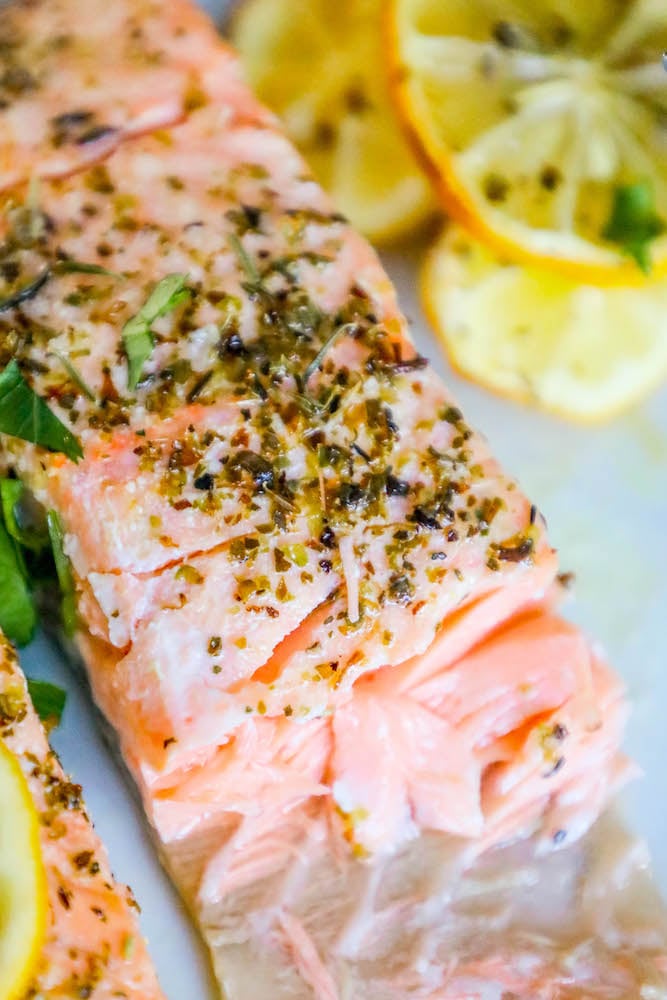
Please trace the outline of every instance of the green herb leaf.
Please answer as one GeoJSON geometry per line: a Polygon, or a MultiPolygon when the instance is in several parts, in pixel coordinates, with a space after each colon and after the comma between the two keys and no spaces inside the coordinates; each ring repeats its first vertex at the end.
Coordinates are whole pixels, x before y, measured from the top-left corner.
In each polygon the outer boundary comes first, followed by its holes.
{"type": "Polygon", "coordinates": [[[61,261],[56,265],[55,270],[60,274],[65,274],[76,273],[99,276],[117,279],[121,279],[124,276],[111,271],[97,264],[82,262],[69,258],[61,261]]]}
{"type": "Polygon", "coordinates": [[[49,546],[49,535],[43,509],[31,496],[19,480],[3,478],[0,482],[0,502],[6,528],[10,536],[21,546],[35,552],[40,552],[49,546]]]}
{"type": "Polygon", "coordinates": [[[47,266],[32,280],[15,291],[5,298],[0,300],[0,313],[8,311],[34,298],[55,274],[81,273],[119,279],[123,277],[98,265],[67,259],[57,263],[53,267],[47,266]]]}
{"type": "Polygon", "coordinates": [[[307,387],[308,381],[320,367],[329,351],[341,336],[355,332],[358,326],[353,323],[348,323],[337,327],[330,333],[315,356],[304,371],[303,380],[303,384],[307,387]]]}
{"type": "Polygon", "coordinates": [[[57,351],[51,352],[62,365],[72,381],[91,402],[95,402],[95,395],[87,384],[78,370],[66,356],[57,351]]]}
{"type": "Polygon", "coordinates": [[[0,525],[0,627],[7,637],[21,647],[32,639],[37,621],[36,613],[23,568],[14,542],[3,525],[0,525]]]}
{"type": "Polygon", "coordinates": [[[126,961],[130,961],[135,954],[136,946],[136,939],[133,935],[127,934],[124,938],[122,948],[122,953],[123,957],[126,961]]]}
{"type": "Polygon", "coordinates": [[[603,238],[619,245],[624,253],[632,257],[644,273],[649,274],[651,269],[650,252],[650,242],[665,231],[665,221],[656,213],[654,189],[648,181],[641,181],[634,184],[617,187],[614,193],[614,200],[610,217],[602,233],[603,238]]]}
{"type": "Polygon", "coordinates": [[[13,293],[4,299],[0,300],[0,313],[10,310],[35,297],[41,289],[51,277],[51,270],[47,267],[32,281],[18,289],[13,293]]]}
{"type": "Polygon", "coordinates": [[[46,404],[25,381],[16,361],[12,360],[0,375],[0,432],[36,444],[54,452],[61,452],[76,463],[83,455],[83,451],[78,440],[52,412],[46,404]]]}
{"type": "Polygon", "coordinates": [[[122,333],[123,344],[128,361],[128,385],[131,390],[136,389],[141,377],[143,366],[152,353],[155,343],[151,328],[152,324],[160,317],[172,311],[188,298],[191,293],[186,287],[187,274],[171,274],[159,281],[141,310],[125,324],[122,333]]]}
{"type": "Polygon", "coordinates": [[[259,273],[254,263],[249,256],[239,237],[235,234],[229,234],[229,243],[238,259],[248,281],[254,285],[260,285],[261,281],[259,273]]]}
{"type": "Polygon", "coordinates": [[[65,633],[69,636],[74,635],[78,622],[75,585],[69,560],[64,551],[64,533],[61,520],[56,511],[50,510],[47,515],[48,528],[58,580],[62,596],[61,611],[65,633]]]}
{"type": "Polygon", "coordinates": [[[49,682],[27,678],[28,690],[36,712],[43,723],[49,724],[49,729],[57,726],[60,722],[66,702],[67,695],[65,690],[49,682]]]}

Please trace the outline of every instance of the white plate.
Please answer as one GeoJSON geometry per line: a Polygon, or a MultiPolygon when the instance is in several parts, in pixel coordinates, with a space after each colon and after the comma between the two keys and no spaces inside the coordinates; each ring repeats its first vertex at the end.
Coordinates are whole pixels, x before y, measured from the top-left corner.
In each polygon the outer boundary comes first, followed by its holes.
{"type": "MultiPolygon", "coordinates": [[[[667,747],[667,508],[667,389],[639,410],[603,429],[574,428],[496,399],[451,375],[421,314],[415,294],[415,254],[408,252],[387,257],[387,266],[398,287],[403,307],[413,322],[418,348],[432,359],[460,400],[469,420],[486,432],[497,454],[547,516],[552,541],[559,547],[563,567],[578,574],[577,599],[569,614],[601,641],[627,682],[634,709],[628,733],[627,748],[645,769],[645,778],[628,791],[625,801],[630,823],[649,840],[659,884],[667,891],[667,811],[665,807],[667,747]]],[[[53,739],[66,767],[84,787],[90,813],[108,848],[117,877],[131,884],[143,909],[142,923],[168,1000],[208,1000],[216,997],[202,950],[179,903],[157,861],[131,791],[97,731],[92,708],[55,650],[41,637],[21,657],[27,674],[52,680],[68,689],[69,697],[63,723],[53,739]]],[[[218,13],[225,3],[208,0],[203,6],[218,13]]]]}

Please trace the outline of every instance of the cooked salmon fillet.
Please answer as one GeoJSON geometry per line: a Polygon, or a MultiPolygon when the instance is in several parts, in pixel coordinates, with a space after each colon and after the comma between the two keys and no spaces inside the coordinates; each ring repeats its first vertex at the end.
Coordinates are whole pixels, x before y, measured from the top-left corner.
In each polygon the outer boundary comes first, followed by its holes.
{"type": "Polygon", "coordinates": [[[15,449],[17,467],[46,506],[60,511],[89,629],[109,646],[97,694],[120,732],[128,755],[154,771],[173,771],[201,758],[249,714],[319,715],[362,674],[424,652],[453,612],[488,600],[488,615],[470,615],[467,647],[518,606],[541,599],[554,578],[557,566],[539,515],[492,458],[484,441],[470,429],[432,370],[415,354],[389,284],[370,248],[337,217],[281,134],[261,124],[224,128],[214,104],[168,134],[124,144],[103,166],[42,186],[39,210],[47,220],[35,246],[18,254],[24,268],[12,289],[50,267],[53,276],[33,298],[0,317],[9,350],[19,338],[33,385],[81,437],[86,456],[79,465],[48,457],[36,465],[32,449],[15,449]],[[189,274],[191,302],[157,322],[158,343],[138,392],[128,394],[126,364],[118,355],[120,326],[139,310],[156,283],[173,272],[189,274]],[[100,263],[119,278],[58,273],[57,259],[100,263]],[[86,398],[57,357],[73,362],[95,401],[86,398]],[[255,290],[245,272],[250,266],[266,273],[255,290]],[[238,200],[258,222],[249,230],[238,200]],[[34,331],[49,328],[48,345],[34,331]],[[331,341],[319,371],[318,354],[331,341]]]}
{"type": "Polygon", "coordinates": [[[214,29],[207,17],[186,0],[119,0],[113,3],[89,0],[82,4],[72,0],[21,0],[3,5],[0,20],[0,190],[29,178],[61,176],[109,153],[123,138],[173,124],[210,95],[224,101],[235,92],[231,105],[234,114],[258,114],[257,104],[247,91],[239,89],[237,65],[223,48],[215,44],[214,29]],[[210,54],[208,65],[201,65],[201,51],[210,54]]]}
{"type": "MultiPolygon", "coordinates": [[[[335,950],[322,956],[290,900],[298,876],[287,863],[314,837],[323,856],[344,861],[349,892],[422,837],[460,838],[470,861],[495,845],[530,835],[544,852],[578,840],[633,769],[619,752],[625,711],[622,689],[596,649],[558,616],[558,565],[540,514],[498,464],[425,359],[417,354],[391,285],[375,254],[336,211],[275,123],[240,82],[235,58],[187,4],[151,5],[125,0],[104,27],[114,37],[95,77],[94,96],[110,121],[110,101],[121,122],[109,148],[71,150],[61,162],[45,142],[11,132],[13,171],[0,202],[0,365],[17,362],[23,378],[82,444],[80,462],[4,435],[1,459],[61,521],[77,596],[80,643],[97,701],[115,728],[172,873],[198,916],[223,978],[231,897],[263,891],[266,877],[285,861],[285,886],[260,907],[259,938],[289,940],[296,972],[319,1000],[348,997],[335,950]],[[128,95],[143,94],[155,116],[149,125],[128,95]],[[177,290],[162,309],[150,306],[167,282],[177,290]],[[149,38],[160,59],[131,58],[127,44],[146,52],[149,38]],[[128,366],[129,340],[138,330],[140,359],[128,366]],[[183,101],[184,84],[198,97],[183,101]],[[154,87],[155,64],[165,79],[154,87]]],[[[10,8],[26,39],[39,36],[53,17],[75,26],[80,43],[61,58],[51,47],[32,61],[45,89],[31,97],[46,123],[60,110],[59,70],[87,79],[91,58],[83,40],[99,37],[71,0],[44,0],[10,8]]],[[[427,990],[426,975],[414,996],[449,996],[427,990]]]]}
{"type": "Polygon", "coordinates": [[[0,737],[20,763],[40,818],[40,844],[47,877],[50,917],[39,972],[25,999],[62,1000],[83,996],[101,1000],[123,997],[134,1000],[158,1000],[162,997],[137,920],[137,906],[129,890],[114,881],[105,851],[87,816],[81,788],[65,775],[33,708],[13,647],[0,637],[0,737]]]}

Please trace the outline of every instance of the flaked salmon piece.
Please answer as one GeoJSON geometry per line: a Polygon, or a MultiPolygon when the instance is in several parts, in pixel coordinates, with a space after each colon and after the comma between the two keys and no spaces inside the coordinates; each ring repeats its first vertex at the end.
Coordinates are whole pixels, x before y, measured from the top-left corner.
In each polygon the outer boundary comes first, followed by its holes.
{"type": "MultiPolygon", "coordinates": [[[[446,664],[426,682],[407,689],[399,672],[388,667],[358,682],[350,694],[340,698],[331,716],[298,723],[294,718],[250,717],[235,730],[233,738],[202,763],[167,775],[138,768],[146,806],[168,855],[185,839],[245,822],[245,838],[256,824],[320,800],[328,805],[330,820],[361,856],[394,853],[425,829],[472,839],[480,848],[539,831],[544,848],[568,843],[585,833],[613,793],[634,771],[618,750],[627,711],[621,686],[575,628],[547,609],[537,609],[518,617],[456,662],[446,664]]],[[[215,853],[226,858],[233,856],[227,843],[214,837],[215,853]]],[[[221,863],[208,862],[220,872],[220,896],[226,891],[221,863]]]]}
{"type": "MultiPolygon", "coordinates": [[[[303,613],[327,599],[336,578],[318,568],[318,555],[305,547],[299,534],[284,535],[286,550],[298,546],[299,562],[285,558],[278,599],[269,587],[268,578],[275,574],[275,550],[259,551],[248,568],[242,560],[230,558],[229,552],[196,558],[153,579],[153,606],[137,629],[125,656],[110,648],[105,672],[112,671],[96,694],[133,754],[150,767],[183,767],[226,739],[250,712],[240,683],[263,665],[283,638],[300,625],[303,613]],[[304,587],[304,576],[309,578],[302,599],[295,598],[304,587]],[[202,623],[207,623],[207,635],[202,634],[202,623]]],[[[124,576],[106,578],[115,590],[104,594],[111,608],[139,596],[124,576]]]]}
{"type": "Polygon", "coordinates": [[[130,891],[113,880],[104,848],[87,818],[81,789],[64,774],[35,713],[13,648],[2,638],[0,644],[0,737],[20,762],[40,818],[40,844],[47,876],[50,913],[46,943],[42,953],[38,975],[25,1000],[39,997],[45,1000],[66,1000],[77,995],[101,1000],[123,997],[135,1000],[158,1000],[162,997],[138,923],[137,906],[130,891]]]}
{"type": "MultiPolygon", "coordinates": [[[[382,606],[379,594],[391,587],[392,569],[383,562],[384,548],[396,531],[391,527],[370,538],[364,555],[374,560],[376,607],[370,607],[370,586],[365,594],[369,605],[364,620],[350,625],[345,596],[330,598],[344,588],[345,576],[307,533],[284,532],[271,543],[261,536],[240,538],[238,547],[200,556],[143,580],[123,574],[91,575],[88,583],[105,612],[113,630],[122,629],[124,611],[139,618],[131,632],[120,636],[130,644],[120,650],[107,649],[104,687],[97,685],[96,696],[134,754],[155,769],[181,768],[223,740],[249,715],[293,716],[298,720],[322,714],[365,673],[383,666],[398,664],[424,649],[450,615],[473,594],[480,600],[497,586],[494,572],[468,565],[457,579],[457,552],[451,558],[452,585],[446,590],[429,579],[433,549],[412,555],[418,613],[398,602],[382,606]]],[[[555,563],[549,551],[540,564],[505,572],[502,608],[513,610],[525,600],[529,575],[531,599],[539,600],[552,582],[555,563]]],[[[463,641],[465,649],[499,622],[490,617],[495,602],[489,600],[485,619],[470,617],[463,641]]],[[[95,629],[95,618],[89,613],[87,619],[95,629]]]]}
{"type": "Polygon", "coordinates": [[[192,4],[178,0],[165,4],[155,0],[123,0],[112,4],[90,0],[83,5],[73,0],[21,0],[3,7],[0,30],[0,191],[32,178],[62,176],[109,153],[127,137],[172,125],[192,109],[213,97],[221,103],[231,96],[230,112],[266,121],[267,115],[240,85],[236,62],[220,43],[209,20],[192,4]]]}
{"type": "MultiPolygon", "coordinates": [[[[251,633],[231,632],[238,616],[230,613],[225,624],[225,645],[222,636],[211,636],[206,647],[188,648],[186,641],[178,645],[180,656],[173,655],[169,621],[183,591],[201,591],[207,586],[198,581],[197,559],[182,572],[180,566],[168,571],[170,585],[179,592],[172,608],[164,609],[158,616],[160,639],[150,630],[156,647],[156,671],[138,667],[141,660],[134,647],[123,657],[107,643],[88,635],[79,639],[87,662],[95,662],[95,696],[119,732],[125,753],[141,782],[153,788],[175,783],[183,769],[211,758],[220,740],[230,737],[234,727],[248,720],[249,715],[259,720],[272,715],[301,722],[324,713],[333,696],[334,705],[347,699],[351,687],[323,688],[321,682],[306,686],[301,678],[295,678],[293,689],[283,688],[279,705],[274,684],[246,683],[229,692],[217,683],[221,670],[221,654],[227,644],[233,654],[254,656],[263,643],[263,622],[279,627],[279,619],[256,614],[257,624],[251,633]],[[160,693],[160,672],[171,663],[177,683],[183,675],[183,664],[201,656],[206,664],[201,688],[188,676],[185,690],[169,704],[157,699],[160,693]],[[204,724],[192,725],[192,719],[200,710],[210,722],[209,742],[203,741],[204,724]],[[144,683],[144,690],[135,692],[134,685],[144,683]]],[[[443,671],[464,654],[471,644],[485,637],[515,611],[538,607],[542,596],[533,577],[521,577],[519,582],[481,596],[474,603],[458,608],[424,656],[413,658],[391,671],[396,694],[416,686],[424,678],[443,671]]],[[[84,594],[79,606],[91,628],[96,631],[95,616],[88,613],[95,607],[84,594]]],[[[108,577],[122,586],[118,595],[130,601],[136,596],[132,588],[123,589],[123,577],[108,577]]],[[[549,603],[560,598],[557,591],[548,596],[549,603]]],[[[280,644],[282,648],[293,640],[290,636],[280,644]]]]}

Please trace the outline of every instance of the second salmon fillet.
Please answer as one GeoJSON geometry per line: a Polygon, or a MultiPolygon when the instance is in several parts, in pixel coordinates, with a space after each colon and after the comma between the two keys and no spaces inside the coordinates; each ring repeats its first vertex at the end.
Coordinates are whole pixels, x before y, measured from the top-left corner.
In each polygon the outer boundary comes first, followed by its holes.
{"type": "Polygon", "coordinates": [[[91,1000],[163,1000],[138,924],[136,904],[129,890],[114,881],[105,851],[86,814],[82,791],[63,771],[53,750],[49,746],[42,726],[36,714],[13,648],[0,634],[0,738],[20,764],[40,821],[40,847],[47,880],[48,908],[47,933],[33,984],[24,1000],[69,1000],[74,997],[87,997],[91,1000]]]}

